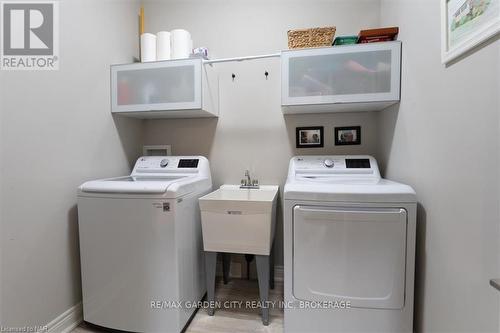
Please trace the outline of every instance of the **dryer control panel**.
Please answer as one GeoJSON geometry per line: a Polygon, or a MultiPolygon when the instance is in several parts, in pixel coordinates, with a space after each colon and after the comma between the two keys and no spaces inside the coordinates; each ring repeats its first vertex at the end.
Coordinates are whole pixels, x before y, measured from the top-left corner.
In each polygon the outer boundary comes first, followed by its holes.
{"type": "Polygon", "coordinates": [[[367,175],[376,177],[380,177],[377,162],[372,156],[364,155],[329,155],[325,156],[297,156],[292,159],[290,166],[289,175],[309,174],[314,173],[328,175],[367,175]]]}

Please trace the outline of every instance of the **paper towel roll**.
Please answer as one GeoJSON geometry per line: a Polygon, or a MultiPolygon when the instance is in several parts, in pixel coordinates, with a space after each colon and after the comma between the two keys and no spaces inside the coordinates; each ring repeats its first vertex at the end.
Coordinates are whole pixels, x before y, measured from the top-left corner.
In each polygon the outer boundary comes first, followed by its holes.
{"type": "Polygon", "coordinates": [[[171,55],[172,59],[176,59],[189,58],[190,54],[191,54],[192,44],[191,36],[189,32],[183,29],[176,29],[171,31],[171,55]]]}
{"type": "Polygon", "coordinates": [[[141,52],[141,62],[147,62],[156,61],[156,35],[149,33],[145,33],[140,36],[141,52]]]}
{"type": "Polygon", "coordinates": [[[156,59],[157,61],[168,60],[171,58],[171,36],[170,32],[166,31],[161,31],[156,34],[157,39],[156,54],[156,59]]]}

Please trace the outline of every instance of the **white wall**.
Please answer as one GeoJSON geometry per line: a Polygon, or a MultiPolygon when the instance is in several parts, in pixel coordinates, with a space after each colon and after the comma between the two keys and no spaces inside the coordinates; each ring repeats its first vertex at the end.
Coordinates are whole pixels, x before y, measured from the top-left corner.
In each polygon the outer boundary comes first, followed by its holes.
{"type": "Polygon", "coordinates": [[[401,30],[399,38],[403,41],[403,66],[402,99],[401,104],[381,113],[380,130],[382,141],[380,158],[385,166],[385,176],[410,184],[416,189],[419,200],[418,218],[416,327],[418,332],[498,332],[499,292],[489,286],[489,278],[500,276],[499,217],[499,142],[500,46],[498,41],[473,53],[446,69],[440,62],[440,0],[383,0],[381,4],[381,25],[399,25],[401,30]]]}
{"type": "MultiPolygon", "coordinates": [[[[2,195],[0,193],[0,325],[4,324],[3,323],[3,314],[2,316],[3,302],[2,282],[3,276],[2,264],[3,258],[4,245],[2,234],[3,236],[3,215],[2,211],[3,203],[2,195]]],[[[3,130],[2,112],[3,114],[3,97],[4,91],[3,76],[0,72],[0,149],[1,149],[3,141],[2,136],[3,130]]],[[[3,187],[2,177],[3,159],[2,154],[0,150],[0,189],[4,188],[3,187]]]]}
{"type": "Polygon", "coordinates": [[[2,162],[1,177],[2,183],[0,201],[3,205],[1,213],[1,274],[2,326],[44,325],[69,308],[81,301],[81,295],[76,200],[76,187],[87,179],[125,174],[130,171],[130,163],[138,156],[141,139],[141,121],[113,119],[110,113],[109,64],[130,62],[137,53],[137,21],[138,5],[137,1],[61,0],[60,5],[60,71],[0,72],[2,85],[0,89],[0,149],[2,162]]]}
{"type": "MultiPolygon", "coordinates": [[[[362,153],[374,154],[376,150],[377,130],[376,115],[372,113],[283,116],[280,105],[280,77],[279,58],[245,62],[220,64],[214,65],[220,74],[220,115],[219,119],[175,120],[151,120],[145,122],[145,144],[172,144],[174,154],[201,154],[209,157],[215,187],[224,183],[239,183],[246,168],[264,184],[284,184],[289,160],[293,155],[304,154],[362,153]],[[295,126],[325,125],[326,148],[322,149],[295,149],[295,126]],[[333,127],[350,125],[362,125],[362,145],[349,148],[333,148],[333,127]],[[265,80],[265,70],[269,71],[269,79],[265,80]],[[233,83],[231,78],[233,72],[237,75],[233,83]]],[[[183,27],[191,32],[195,46],[207,46],[212,57],[229,57],[273,53],[287,48],[287,30],[295,28],[336,25],[340,34],[355,34],[362,28],[378,26],[380,0],[367,0],[355,1],[345,0],[325,1],[321,0],[265,1],[236,1],[197,0],[193,1],[145,1],[146,31],[153,32],[183,27]]],[[[275,248],[278,264],[282,264],[282,229],[281,212],[279,212],[275,248]]]]}

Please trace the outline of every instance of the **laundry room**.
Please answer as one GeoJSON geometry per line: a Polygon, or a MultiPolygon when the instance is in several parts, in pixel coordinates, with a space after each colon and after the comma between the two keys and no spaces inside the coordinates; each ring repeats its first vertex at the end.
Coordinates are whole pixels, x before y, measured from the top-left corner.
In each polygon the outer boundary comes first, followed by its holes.
{"type": "Polygon", "coordinates": [[[500,0],[35,0],[0,0],[0,332],[404,332],[500,332],[500,0]]]}

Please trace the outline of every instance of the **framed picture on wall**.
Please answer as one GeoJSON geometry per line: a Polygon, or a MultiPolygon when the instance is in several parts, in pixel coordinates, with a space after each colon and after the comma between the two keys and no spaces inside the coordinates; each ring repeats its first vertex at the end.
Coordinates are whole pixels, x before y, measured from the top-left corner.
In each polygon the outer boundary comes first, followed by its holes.
{"type": "Polygon", "coordinates": [[[324,146],[324,129],[321,125],[317,127],[296,127],[296,148],[319,148],[324,146]]]}
{"type": "Polygon", "coordinates": [[[335,127],[335,145],[361,145],[361,126],[353,126],[351,127],[335,127]]]}
{"type": "Polygon", "coordinates": [[[441,25],[442,35],[441,39],[442,47],[442,63],[447,64],[477,46],[496,35],[500,32],[500,0],[441,0],[441,25]]]}

